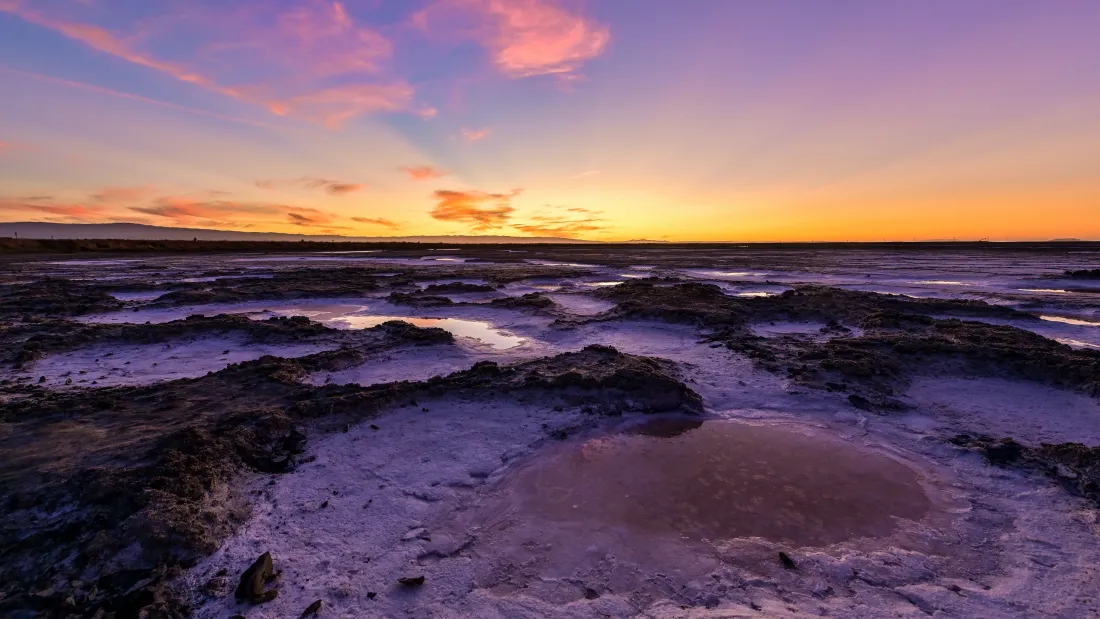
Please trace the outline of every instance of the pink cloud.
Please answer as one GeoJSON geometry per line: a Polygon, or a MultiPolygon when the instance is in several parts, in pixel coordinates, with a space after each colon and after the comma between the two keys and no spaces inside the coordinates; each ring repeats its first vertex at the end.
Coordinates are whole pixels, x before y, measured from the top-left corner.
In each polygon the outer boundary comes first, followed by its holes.
{"type": "Polygon", "coordinates": [[[424,165],[420,166],[410,166],[399,168],[404,172],[413,180],[419,181],[443,177],[449,173],[432,166],[424,165]]]}
{"type": "Polygon", "coordinates": [[[438,203],[429,214],[436,220],[469,223],[474,232],[502,226],[508,222],[515,210],[510,201],[523,190],[517,189],[507,194],[476,191],[437,190],[433,193],[438,203]]]}
{"type": "Polygon", "coordinates": [[[412,17],[413,25],[426,31],[447,33],[476,41],[488,49],[497,68],[512,78],[551,74],[566,76],[575,73],[589,60],[602,54],[611,38],[607,27],[581,15],[569,12],[553,0],[439,0],[412,17]]]}
{"type": "Polygon", "coordinates": [[[460,130],[463,138],[470,142],[475,142],[485,138],[491,133],[491,129],[487,128],[481,129],[475,129],[464,127],[460,130]]]}
{"type": "Polygon", "coordinates": [[[266,7],[243,9],[198,4],[136,24],[120,34],[94,24],[68,20],[53,13],[34,9],[19,0],[0,1],[0,9],[69,37],[99,51],[166,74],[174,78],[237,99],[262,106],[279,115],[294,115],[335,128],[358,116],[369,113],[405,111],[411,108],[413,89],[407,83],[384,78],[384,65],[392,55],[392,43],[379,32],[356,24],[342,3],[322,0],[305,0],[292,9],[279,12],[266,7]],[[167,52],[157,52],[156,47],[173,50],[188,61],[173,61],[167,52]]]}

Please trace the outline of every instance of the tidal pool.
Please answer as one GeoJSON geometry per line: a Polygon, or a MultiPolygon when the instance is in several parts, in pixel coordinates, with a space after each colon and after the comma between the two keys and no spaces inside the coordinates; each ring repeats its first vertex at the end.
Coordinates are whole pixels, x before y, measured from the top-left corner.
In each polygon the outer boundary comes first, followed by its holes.
{"type": "Polygon", "coordinates": [[[390,321],[398,320],[412,324],[418,327],[437,327],[450,332],[456,336],[479,340],[499,350],[513,348],[523,343],[525,339],[506,332],[495,329],[491,323],[479,321],[451,318],[418,318],[403,316],[364,315],[346,315],[329,321],[335,328],[358,329],[369,328],[390,321]]]}
{"type": "Polygon", "coordinates": [[[891,457],[855,446],[840,439],[781,427],[725,421],[664,420],[646,423],[627,432],[560,446],[503,479],[501,490],[507,496],[516,519],[530,526],[582,525],[590,531],[609,530],[698,541],[759,538],[794,546],[824,546],[856,538],[890,536],[902,519],[920,521],[932,507],[915,471],[891,457]]]}

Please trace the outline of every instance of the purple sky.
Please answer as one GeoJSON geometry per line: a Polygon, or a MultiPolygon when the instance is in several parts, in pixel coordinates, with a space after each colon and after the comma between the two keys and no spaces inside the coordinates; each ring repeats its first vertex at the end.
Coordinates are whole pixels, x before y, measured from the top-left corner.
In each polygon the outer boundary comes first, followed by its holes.
{"type": "Polygon", "coordinates": [[[161,225],[346,234],[549,234],[598,239],[765,240],[1100,237],[1100,1],[987,1],[493,0],[210,1],[0,0],[0,220],[139,222],[161,225]]]}

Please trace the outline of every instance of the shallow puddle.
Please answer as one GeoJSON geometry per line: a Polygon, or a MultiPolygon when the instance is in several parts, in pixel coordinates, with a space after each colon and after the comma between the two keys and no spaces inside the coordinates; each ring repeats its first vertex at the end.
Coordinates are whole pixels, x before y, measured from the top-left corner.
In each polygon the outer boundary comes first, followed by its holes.
{"type": "Polygon", "coordinates": [[[1049,315],[1040,315],[1039,318],[1044,321],[1053,322],[1077,326],[1100,327],[1100,322],[1085,320],[1063,316],[1049,315]]]}
{"type": "Polygon", "coordinates": [[[331,326],[338,328],[353,329],[361,329],[373,327],[386,322],[398,320],[412,324],[418,327],[436,327],[451,332],[454,336],[476,339],[500,350],[513,348],[525,342],[523,338],[495,329],[491,323],[478,321],[452,318],[416,318],[405,316],[362,315],[341,316],[330,321],[331,326]]]}
{"type": "Polygon", "coordinates": [[[921,520],[932,507],[913,470],[890,457],[855,447],[839,439],[807,434],[783,428],[726,421],[663,420],[638,426],[634,431],[563,446],[517,471],[502,483],[517,519],[531,526],[581,525],[593,531],[611,529],[693,540],[717,540],[756,537],[798,546],[823,546],[855,538],[889,536],[897,527],[898,519],[921,520]]]}

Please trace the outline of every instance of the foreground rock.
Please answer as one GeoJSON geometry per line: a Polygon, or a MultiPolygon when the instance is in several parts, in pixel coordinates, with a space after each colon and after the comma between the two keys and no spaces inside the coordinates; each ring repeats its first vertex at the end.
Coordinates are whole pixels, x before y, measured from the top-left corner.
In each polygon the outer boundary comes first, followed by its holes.
{"type": "Polygon", "coordinates": [[[269,552],[264,552],[242,575],[234,596],[238,602],[245,602],[253,604],[260,604],[276,599],[279,590],[274,589],[268,590],[267,585],[278,577],[274,570],[272,558],[269,552]]]}
{"type": "MultiPolygon", "coordinates": [[[[164,604],[186,614],[186,608],[163,589],[166,581],[211,552],[250,515],[250,499],[240,494],[237,478],[242,472],[282,473],[294,470],[309,437],[316,433],[334,431],[422,397],[455,393],[494,394],[504,397],[534,397],[608,416],[628,411],[702,411],[701,397],[678,380],[672,363],[621,353],[609,347],[591,346],[584,350],[509,366],[486,362],[447,377],[362,387],[353,385],[315,387],[300,381],[315,371],[363,363],[362,352],[349,348],[293,359],[270,357],[234,365],[200,378],[143,386],[53,392],[33,385],[8,394],[0,403],[0,422],[19,430],[0,435],[0,505],[6,525],[0,535],[0,616],[32,609],[49,618],[73,614],[55,601],[80,600],[80,617],[131,609],[135,613],[164,604]]],[[[388,323],[380,329],[390,337],[436,340],[438,330],[420,330],[403,323],[388,323]]],[[[246,599],[258,600],[270,594],[253,586],[273,571],[262,559],[244,580],[246,599]]]]}

